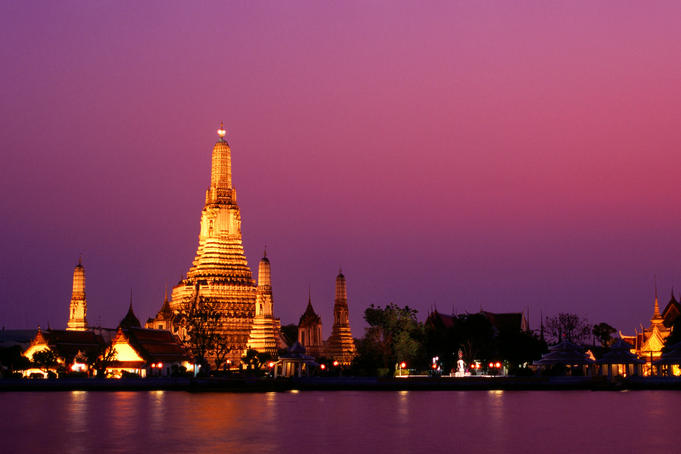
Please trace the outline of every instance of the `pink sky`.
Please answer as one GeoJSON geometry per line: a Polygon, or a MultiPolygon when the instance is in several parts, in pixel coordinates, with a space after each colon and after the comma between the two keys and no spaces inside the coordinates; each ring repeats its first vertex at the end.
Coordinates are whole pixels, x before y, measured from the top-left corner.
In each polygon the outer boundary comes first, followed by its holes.
{"type": "Polygon", "coordinates": [[[314,306],[323,318],[325,337],[330,331],[335,276],[340,265],[348,278],[352,334],[363,335],[363,308],[393,302],[418,308],[422,320],[433,305],[443,312],[529,310],[533,327],[540,317],[567,310],[630,332],[651,317],[654,274],[665,305],[672,286],[681,290],[681,2],[366,2],[205,2],[191,9],[184,2],[23,2],[0,3],[0,141],[2,148],[0,186],[0,324],[9,327],[66,326],[72,269],[82,251],[87,273],[89,322],[113,326],[123,317],[133,287],[136,313],[143,321],[160,308],[164,285],[173,285],[188,268],[195,251],[204,192],[209,183],[210,155],[218,122],[224,119],[232,149],[234,182],[242,211],[244,242],[250,266],[255,271],[265,243],[272,262],[276,314],[285,323],[296,322],[305,307],[309,284],[314,306]]]}

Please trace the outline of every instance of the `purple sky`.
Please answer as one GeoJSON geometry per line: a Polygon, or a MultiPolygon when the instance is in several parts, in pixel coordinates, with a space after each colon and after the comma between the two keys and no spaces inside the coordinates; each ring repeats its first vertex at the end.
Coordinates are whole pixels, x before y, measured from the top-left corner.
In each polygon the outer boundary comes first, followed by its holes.
{"type": "Polygon", "coordinates": [[[86,269],[89,322],[113,326],[124,316],[132,287],[136,314],[143,320],[159,310],[165,285],[173,285],[188,268],[196,250],[200,215],[218,121],[224,120],[233,154],[233,178],[241,206],[246,254],[254,271],[266,243],[272,266],[276,314],[285,323],[297,322],[306,305],[308,284],[326,336],[330,333],[335,274],[341,264],[348,280],[351,323],[356,336],[362,335],[365,306],[393,302],[418,308],[422,319],[433,304],[442,312],[529,310],[533,327],[538,325],[539,313],[574,312],[629,332],[651,317],[654,274],[665,304],[672,286],[681,287],[681,2],[666,2],[503,2],[319,2],[204,2],[192,9],[183,2],[0,2],[0,213],[0,325],[17,328],[66,325],[73,267],[81,251],[86,269]]]}

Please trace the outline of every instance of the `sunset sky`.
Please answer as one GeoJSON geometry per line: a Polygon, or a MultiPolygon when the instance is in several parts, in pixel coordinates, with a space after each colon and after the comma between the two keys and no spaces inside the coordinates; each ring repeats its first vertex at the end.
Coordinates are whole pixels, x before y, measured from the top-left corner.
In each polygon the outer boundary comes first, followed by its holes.
{"type": "Polygon", "coordinates": [[[297,322],[305,308],[309,285],[314,307],[323,318],[325,338],[330,334],[335,276],[340,265],[348,280],[350,318],[354,336],[363,335],[363,311],[368,305],[394,303],[418,308],[421,320],[434,305],[442,312],[528,311],[532,327],[538,327],[540,313],[575,312],[595,323],[605,321],[626,333],[649,323],[653,308],[653,282],[656,275],[663,308],[673,287],[681,291],[681,2],[443,1],[442,2],[317,1],[225,2],[28,1],[0,2],[0,327],[66,326],[73,268],[81,252],[86,271],[89,323],[114,327],[125,314],[132,287],[135,311],[142,322],[159,310],[165,286],[173,286],[188,269],[197,246],[200,215],[210,178],[210,159],[219,121],[224,120],[232,150],[233,179],[241,209],[245,251],[254,272],[265,245],[272,263],[275,309],[283,324],[297,322]]]}

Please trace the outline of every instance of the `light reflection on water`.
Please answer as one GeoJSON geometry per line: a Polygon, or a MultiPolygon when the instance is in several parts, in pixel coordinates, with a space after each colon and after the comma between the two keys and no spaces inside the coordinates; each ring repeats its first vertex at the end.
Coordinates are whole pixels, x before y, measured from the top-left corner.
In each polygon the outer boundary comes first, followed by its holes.
{"type": "Polygon", "coordinates": [[[585,452],[676,452],[674,437],[678,409],[681,405],[681,394],[673,391],[601,392],[564,391],[560,392],[438,392],[314,392],[249,394],[161,392],[138,392],[0,393],[0,409],[3,419],[0,429],[3,453],[48,451],[81,453],[136,452],[142,451],[218,453],[261,452],[283,453],[318,452],[342,453],[383,452],[543,452],[562,453],[585,452]]]}

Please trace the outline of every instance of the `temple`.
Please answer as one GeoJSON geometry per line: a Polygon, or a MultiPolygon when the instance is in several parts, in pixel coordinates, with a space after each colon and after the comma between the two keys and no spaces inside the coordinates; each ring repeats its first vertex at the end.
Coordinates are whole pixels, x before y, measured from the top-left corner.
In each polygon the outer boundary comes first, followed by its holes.
{"type": "Polygon", "coordinates": [[[241,218],[235,189],[232,185],[231,148],[225,138],[226,132],[221,122],[218,132],[218,139],[213,148],[210,185],[206,192],[205,203],[201,217],[197,251],[193,262],[186,276],[172,290],[170,301],[163,306],[155,318],[148,321],[147,326],[156,328],[161,325],[165,329],[171,328],[173,315],[185,310],[200,291],[202,300],[209,300],[217,305],[222,313],[221,320],[215,328],[233,348],[228,358],[236,364],[247,347],[252,346],[258,350],[272,352],[276,344],[273,328],[278,325],[272,314],[272,294],[269,279],[269,261],[261,262],[261,286],[257,287],[247,262],[242,243],[241,218]],[[256,298],[260,306],[256,307],[256,298]]]}
{"type": "Polygon", "coordinates": [[[665,345],[665,340],[671,333],[672,326],[674,322],[679,315],[679,304],[676,300],[672,290],[671,299],[661,314],[656,287],[654,298],[653,316],[650,320],[650,325],[647,329],[642,327],[640,331],[635,329],[635,335],[624,335],[620,332],[619,334],[621,339],[631,345],[631,353],[635,354],[646,362],[643,368],[644,375],[652,375],[652,365],[662,357],[662,350],[665,345]]]}
{"type": "Polygon", "coordinates": [[[167,289],[164,293],[164,298],[160,309],[155,318],[149,318],[145,324],[145,328],[171,331],[176,335],[179,327],[175,323],[176,315],[170,308],[167,292],[167,289]]]}
{"type": "Polygon", "coordinates": [[[86,318],[87,312],[87,304],[85,290],[85,273],[80,257],[78,263],[76,266],[73,273],[73,280],[72,295],[70,303],[69,318],[67,325],[67,330],[74,331],[82,331],[87,330],[87,322],[86,318]]]}
{"type": "Polygon", "coordinates": [[[322,335],[322,322],[320,317],[314,310],[311,301],[311,295],[309,292],[308,297],[308,303],[305,311],[300,318],[298,328],[298,343],[303,347],[308,355],[318,358],[324,355],[324,347],[322,335]]]}
{"type": "Polygon", "coordinates": [[[278,350],[278,342],[280,327],[280,320],[273,317],[273,295],[271,281],[271,269],[270,262],[265,251],[262,259],[260,260],[258,272],[258,282],[256,293],[255,315],[252,326],[248,343],[248,347],[256,350],[260,352],[265,352],[275,355],[278,350]]]}
{"type": "Polygon", "coordinates": [[[347,285],[345,277],[340,271],[336,279],[336,291],[334,303],[334,323],[332,329],[332,333],[328,340],[326,352],[329,357],[343,365],[349,365],[357,354],[355,343],[350,330],[347,295],[347,285]]]}

